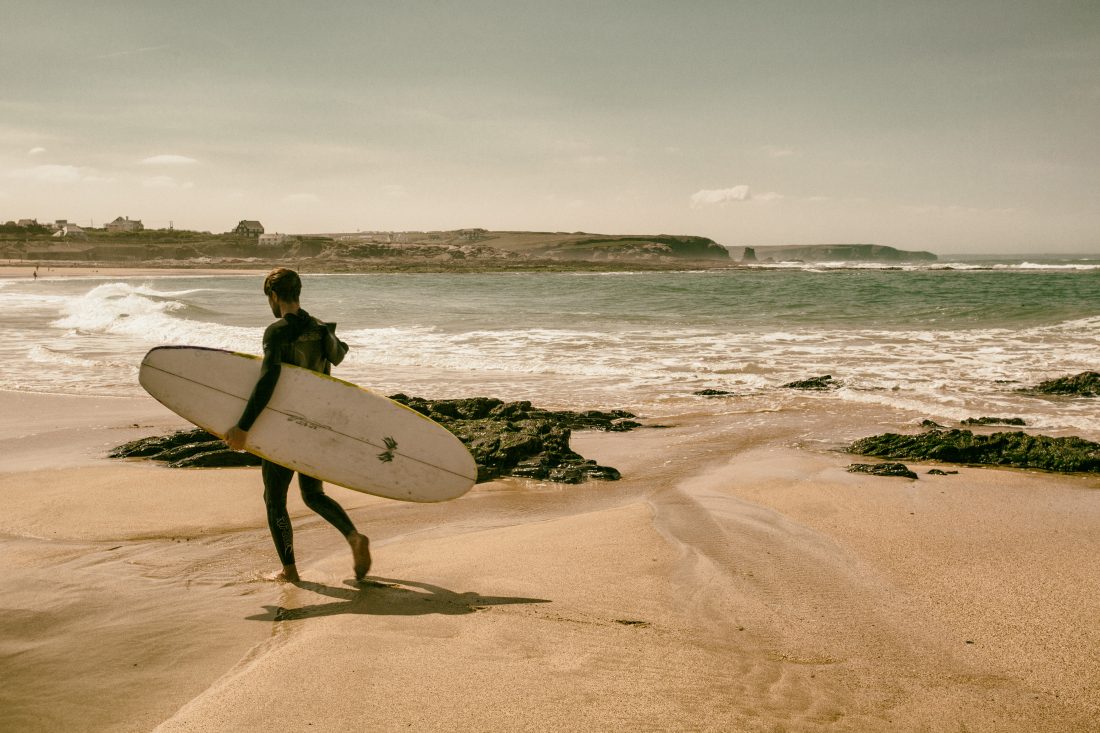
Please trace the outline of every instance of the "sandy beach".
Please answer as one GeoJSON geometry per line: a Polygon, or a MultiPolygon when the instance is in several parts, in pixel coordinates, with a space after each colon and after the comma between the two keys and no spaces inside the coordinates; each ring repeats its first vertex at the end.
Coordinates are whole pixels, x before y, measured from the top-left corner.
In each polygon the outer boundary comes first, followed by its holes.
{"type": "Polygon", "coordinates": [[[38,278],[110,277],[115,278],[151,276],[156,277],[173,276],[230,275],[237,274],[262,276],[272,267],[258,262],[255,268],[216,268],[146,267],[121,264],[116,262],[92,263],[77,265],[70,263],[55,265],[47,262],[37,264],[0,264],[0,279],[33,279],[37,268],[38,278]]]}
{"type": "Polygon", "coordinates": [[[460,500],[437,505],[404,504],[330,487],[371,541],[376,560],[368,584],[355,584],[343,538],[291,495],[303,581],[297,587],[264,580],[277,564],[265,522],[259,473],[252,469],[180,470],[103,458],[109,448],[133,438],[181,427],[181,420],[149,399],[55,396],[1,392],[0,556],[5,567],[0,643],[0,727],[6,730],[173,731],[276,729],[359,730],[1007,730],[1092,730],[1100,710],[1100,605],[1097,479],[963,467],[959,474],[907,480],[847,474],[852,457],[834,449],[866,419],[821,408],[821,400],[773,414],[685,415],[670,428],[574,436],[577,450],[623,471],[623,481],[566,486],[511,479],[482,484],[460,500]]]}

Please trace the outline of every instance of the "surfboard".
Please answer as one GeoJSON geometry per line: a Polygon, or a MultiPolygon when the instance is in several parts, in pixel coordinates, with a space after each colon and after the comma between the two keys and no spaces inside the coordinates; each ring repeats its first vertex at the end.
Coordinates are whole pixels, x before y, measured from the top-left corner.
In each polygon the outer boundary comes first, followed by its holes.
{"type": "MultiPolygon", "coordinates": [[[[270,402],[250,429],[245,449],[261,457],[326,482],[378,496],[413,502],[441,502],[464,495],[476,481],[477,467],[467,448],[447,429],[419,413],[370,390],[330,376],[285,363],[270,402]]],[[[155,399],[190,422],[221,438],[236,423],[258,379],[262,360],[258,356],[217,349],[188,346],[162,346],[151,349],[142,360],[138,382],[155,399]]]]}

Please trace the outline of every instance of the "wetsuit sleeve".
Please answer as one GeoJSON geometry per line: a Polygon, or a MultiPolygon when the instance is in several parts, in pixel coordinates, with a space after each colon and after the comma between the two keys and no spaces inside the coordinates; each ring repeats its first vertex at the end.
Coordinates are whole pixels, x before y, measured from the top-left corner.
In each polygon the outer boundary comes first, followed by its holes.
{"type": "Polygon", "coordinates": [[[325,356],[328,362],[333,365],[339,365],[346,355],[349,349],[348,345],[337,337],[335,333],[337,323],[327,322],[322,322],[325,329],[325,356]]]}
{"type": "Polygon", "coordinates": [[[260,375],[237,426],[244,431],[250,430],[256,419],[266,406],[272,395],[281,373],[281,359],[284,331],[278,322],[268,327],[263,337],[264,351],[260,375]]]}

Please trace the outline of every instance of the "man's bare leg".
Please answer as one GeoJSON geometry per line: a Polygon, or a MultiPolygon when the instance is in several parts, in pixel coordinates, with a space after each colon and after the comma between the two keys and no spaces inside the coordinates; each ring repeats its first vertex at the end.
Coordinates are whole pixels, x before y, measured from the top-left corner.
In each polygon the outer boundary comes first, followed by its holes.
{"type": "Polygon", "coordinates": [[[369,549],[369,540],[366,536],[354,531],[345,536],[352,550],[355,576],[357,580],[361,580],[368,573],[371,566],[371,557],[369,549]]]}

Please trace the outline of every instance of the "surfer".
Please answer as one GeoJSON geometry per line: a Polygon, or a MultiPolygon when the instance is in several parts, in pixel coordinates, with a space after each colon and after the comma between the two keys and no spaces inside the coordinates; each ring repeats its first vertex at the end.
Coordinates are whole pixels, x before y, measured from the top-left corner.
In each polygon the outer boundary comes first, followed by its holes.
{"type": "MultiPolygon", "coordinates": [[[[329,374],[331,365],[340,363],[349,348],[335,336],[334,325],[322,323],[300,307],[301,279],[295,271],[277,267],[264,279],[264,292],[277,321],[268,326],[263,337],[263,360],[260,375],[238,423],[227,431],[225,442],[233,450],[242,450],[246,444],[249,430],[270,399],[280,375],[282,362],[329,374]]],[[[295,582],[299,581],[292,541],[292,528],[286,504],[287,494],[295,471],[264,459],[261,466],[269,527],[283,568],[276,580],[295,582]]],[[[356,579],[362,579],[369,570],[371,563],[368,537],[359,533],[343,508],[323,491],[321,480],[299,473],[298,480],[304,503],[340,531],[351,546],[356,579]]]]}

